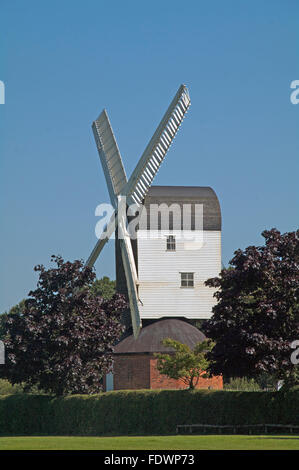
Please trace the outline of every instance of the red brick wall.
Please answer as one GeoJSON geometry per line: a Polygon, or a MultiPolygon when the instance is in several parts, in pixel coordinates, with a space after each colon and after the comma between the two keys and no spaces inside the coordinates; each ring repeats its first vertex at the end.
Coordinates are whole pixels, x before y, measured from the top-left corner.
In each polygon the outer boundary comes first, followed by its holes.
{"type": "MultiPolygon", "coordinates": [[[[150,363],[150,389],[186,389],[187,385],[181,380],[170,379],[166,376],[161,374],[157,369],[157,359],[152,357],[151,356],[150,363]]],[[[195,388],[200,389],[206,388],[215,389],[223,389],[223,381],[222,376],[215,376],[211,378],[204,378],[200,377],[197,384],[195,388]]]]}
{"type": "Polygon", "coordinates": [[[135,355],[131,355],[116,355],[114,358],[114,364],[113,368],[114,376],[114,390],[141,389],[146,389],[150,388],[150,356],[145,354],[135,355]]]}
{"type": "MultiPolygon", "coordinates": [[[[128,355],[116,355],[114,358],[114,390],[139,389],[183,389],[187,388],[186,384],[183,381],[170,379],[165,376],[160,374],[156,366],[157,360],[153,355],[145,354],[128,355]]],[[[209,379],[200,378],[196,387],[197,388],[223,389],[223,381],[221,376],[216,376],[209,379]]]]}

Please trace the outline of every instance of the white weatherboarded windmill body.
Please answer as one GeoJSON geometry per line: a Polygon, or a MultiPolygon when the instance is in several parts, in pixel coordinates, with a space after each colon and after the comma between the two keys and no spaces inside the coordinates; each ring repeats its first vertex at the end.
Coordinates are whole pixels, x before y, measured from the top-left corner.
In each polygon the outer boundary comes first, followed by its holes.
{"type": "Polygon", "coordinates": [[[134,336],[138,337],[143,320],[158,319],[164,317],[179,317],[193,319],[209,318],[214,304],[213,289],[204,286],[204,281],[210,277],[217,276],[221,269],[221,218],[219,202],[213,190],[207,187],[177,187],[169,186],[151,187],[154,178],[181,124],[190,105],[190,97],[186,87],[181,85],[128,181],[117,144],[105,109],[92,126],[114,213],[87,261],[88,266],[93,266],[105,244],[116,230],[116,248],[117,278],[118,285],[123,284],[120,290],[128,295],[131,320],[134,336]],[[132,240],[127,229],[126,206],[139,207],[139,214],[147,208],[147,216],[139,221],[136,240],[132,240]],[[158,209],[156,223],[152,226],[148,209],[153,206],[158,209]],[[186,210],[190,224],[186,231],[180,216],[186,210]],[[196,222],[196,208],[201,215],[199,228],[196,222]],[[165,215],[168,222],[164,227],[165,215]],[[150,236],[156,232],[160,236],[150,236]]]}

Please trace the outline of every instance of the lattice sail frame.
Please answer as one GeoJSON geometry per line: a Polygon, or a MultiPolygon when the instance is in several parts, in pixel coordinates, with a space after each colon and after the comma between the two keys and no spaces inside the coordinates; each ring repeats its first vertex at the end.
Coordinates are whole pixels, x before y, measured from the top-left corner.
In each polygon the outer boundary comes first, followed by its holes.
{"type": "Polygon", "coordinates": [[[117,227],[122,236],[120,246],[127,284],[132,324],[134,335],[137,339],[141,326],[141,322],[139,310],[138,285],[138,278],[130,239],[126,229],[126,219],[118,214],[119,203],[126,201],[128,205],[134,204],[141,205],[162,163],[191,104],[188,90],[185,85],[181,85],[163,117],[153,136],[147,146],[129,180],[127,180],[119,149],[105,108],[98,118],[93,122],[92,127],[97,147],[107,184],[110,199],[115,211],[111,219],[88,259],[86,265],[92,267],[106,243],[117,227]]]}

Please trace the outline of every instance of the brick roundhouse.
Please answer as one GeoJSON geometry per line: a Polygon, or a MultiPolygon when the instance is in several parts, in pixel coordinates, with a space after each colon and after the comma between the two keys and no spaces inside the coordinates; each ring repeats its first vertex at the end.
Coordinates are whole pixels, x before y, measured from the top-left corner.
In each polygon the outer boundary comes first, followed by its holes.
{"type": "MultiPolygon", "coordinates": [[[[162,340],[169,337],[182,343],[186,344],[193,349],[197,343],[204,341],[206,338],[202,332],[186,321],[175,319],[162,319],[151,324],[143,328],[139,336],[136,340],[133,335],[128,336],[115,346],[113,375],[110,375],[105,382],[105,390],[140,389],[183,389],[187,386],[180,380],[173,380],[159,373],[157,369],[157,359],[154,353],[171,353],[173,350],[162,345],[162,340]]],[[[221,376],[216,376],[211,378],[199,378],[196,388],[223,389],[223,381],[221,376]]]]}

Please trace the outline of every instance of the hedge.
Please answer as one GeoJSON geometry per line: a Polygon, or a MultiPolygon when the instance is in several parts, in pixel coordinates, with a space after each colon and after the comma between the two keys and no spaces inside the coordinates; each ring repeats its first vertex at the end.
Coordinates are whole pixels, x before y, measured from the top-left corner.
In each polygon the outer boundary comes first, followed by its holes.
{"type": "Polygon", "coordinates": [[[118,435],[175,434],[176,424],[299,424],[299,391],[289,392],[251,392],[196,390],[192,391],[184,390],[141,390],[139,391],[116,391],[89,396],[85,395],[76,395],[58,398],[48,396],[20,394],[0,397],[0,434],[5,435],[118,435]]]}

